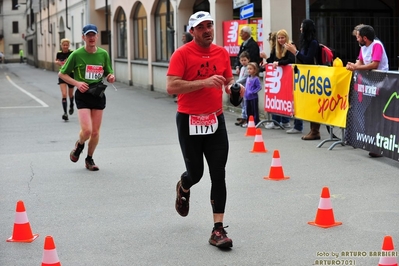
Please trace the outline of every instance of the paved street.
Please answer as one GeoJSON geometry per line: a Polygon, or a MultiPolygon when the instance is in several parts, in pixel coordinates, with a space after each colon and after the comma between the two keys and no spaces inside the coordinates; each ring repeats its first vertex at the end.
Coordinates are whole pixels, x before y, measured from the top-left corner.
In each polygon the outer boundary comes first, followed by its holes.
{"type": "MultiPolygon", "coordinates": [[[[328,151],[330,143],[317,148],[319,141],[302,141],[299,135],[289,135],[281,130],[261,130],[268,153],[251,153],[255,138],[244,136],[246,130],[234,125],[237,113],[225,112],[228,127],[230,146],[229,160],[226,168],[228,195],[225,219],[226,230],[234,245],[231,250],[220,250],[207,243],[213,224],[209,200],[210,182],[207,167],[200,183],[191,189],[190,214],[184,218],[179,216],[174,209],[176,183],[185,167],[178,143],[175,122],[176,105],[170,96],[118,83],[106,88],[107,106],[104,113],[100,142],[93,157],[101,171],[91,172],[84,168],[85,149],[82,158],[75,164],[70,161],[69,154],[78,137],[79,125],[76,113],[69,117],[68,123],[62,120],[61,94],[57,82],[57,73],[35,68],[25,64],[7,64],[0,67],[0,266],[28,266],[41,265],[45,235],[53,236],[60,262],[64,266],[96,265],[101,266],[137,265],[141,266],[198,265],[249,265],[291,266],[326,265],[319,262],[335,259],[334,255],[340,255],[334,265],[378,265],[379,256],[371,256],[370,252],[380,252],[384,235],[392,235],[395,245],[399,247],[399,163],[387,158],[369,158],[367,151],[339,145],[328,151]],[[38,233],[39,237],[31,243],[10,243],[5,241],[12,235],[17,200],[23,200],[33,233],[38,233]],[[329,187],[335,219],[343,225],[325,229],[309,225],[309,221],[314,221],[323,187],[329,187]],[[274,150],[279,150],[285,175],[291,179],[280,181],[264,180],[269,173],[274,150]],[[354,256],[363,251],[368,255],[354,256]]],[[[329,137],[326,128],[321,126],[322,139],[329,137]]],[[[305,123],[306,134],[310,123],[305,123]]]]}

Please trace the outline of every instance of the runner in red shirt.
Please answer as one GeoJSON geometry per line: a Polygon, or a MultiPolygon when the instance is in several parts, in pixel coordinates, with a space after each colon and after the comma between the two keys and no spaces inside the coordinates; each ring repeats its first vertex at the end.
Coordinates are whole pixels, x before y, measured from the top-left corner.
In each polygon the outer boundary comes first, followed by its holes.
{"type": "MultiPolygon", "coordinates": [[[[225,49],[212,43],[214,38],[214,28],[213,19],[208,12],[200,11],[191,16],[189,20],[190,33],[194,36],[194,40],[182,46],[175,51],[171,58],[167,75],[167,90],[169,94],[178,94],[178,103],[176,119],[179,140],[186,167],[186,171],[182,175],[176,186],[177,196],[175,206],[178,213],[182,216],[187,216],[189,211],[189,204],[190,188],[201,180],[204,169],[204,155],[208,164],[212,184],[210,197],[213,211],[214,226],[209,240],[209,244],[222,248],[232,248],[232,240],[226,236],[223,223],[226,201],[225,167],[227,160],[229,146],[222,104],[223,87],[227,94],[231,94],[230,88],[234,81],[228,53],[225,49]]],[[[240,92],[242,97],[244,93],[244,86],[240,92]]]]}

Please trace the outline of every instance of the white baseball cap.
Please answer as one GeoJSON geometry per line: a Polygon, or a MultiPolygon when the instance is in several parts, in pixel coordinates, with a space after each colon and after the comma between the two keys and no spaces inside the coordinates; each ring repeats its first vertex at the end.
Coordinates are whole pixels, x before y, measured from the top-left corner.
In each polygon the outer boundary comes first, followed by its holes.
{"type": "Polygon", "coordinates": [[[189,21],[189,28],[195,27],[199,24],[204,21],[214,21],[209,12],[201,11],[199,11],[194,14],[190,16],[189,21]]]}

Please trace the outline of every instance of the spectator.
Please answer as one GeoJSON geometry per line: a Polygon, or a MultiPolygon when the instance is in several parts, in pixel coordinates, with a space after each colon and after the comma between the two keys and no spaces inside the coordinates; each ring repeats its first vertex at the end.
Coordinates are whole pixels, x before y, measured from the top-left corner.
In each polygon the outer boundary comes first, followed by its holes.
{"type": "Polygon", "coordinates": [[[346,66],[347,69],[352,71],[357,70],[370,70],[374,69],[379,70],[388,71],[389,69],[388,59],[383,45],[380,41],[375,39],[375,32],[372,26],[366,25],[362,25],[358,30],[356,36],[358,43],[361,48],[360,50],[358,59],[356,63],[348,62],[346,66]]]}
{"type": "MultiPolygon", "coordinates": [[[[259,108],[258,104],[259,102],[258,97],[258,93],[262,88],[258,75],[259,73],[259,64],[256,62],[250,62],[247,67],[247,70],[249,75],[246,80],[245,89],[245,94],[244,96],[247,116],[253,116],[255,124],[256,126],[260,122],[259,115],[259,108]]],[[[246,127],[248,125],[242,125],[242,127],[246,127]]]]}
{"type": "Polygon", "coordinates": [[[185,44],[193,40],[193,39],[192,35],[188,32],[184,32],[182,36],[182,40],[181,38],[183,44],[185,44]]]}
{"type": "Polygon", "coordinates": [[[20,59],[20,63],[23,63],[24,61],[24,53],[23,49],[20,49],[19,53],[20,59]]]}
{"type": "MultiPolygon", "coordinates": [[[[58,78],[58,84],[59,84],[62,96],[62,106],[64,113],[62,116],[63,120],[67,121],[69,120],[67,112],[67,94],[68,94],[70,101],[69,115],[72,115],[74,111],[74,95],[73,97],[74,91],[74,86],[71,84],[69,84],[64,81],[60,78],[58,78]]],[[[61,40],[61,50],[57,52],[56,57],[55,63],[61,67],[64,65],[68,57],[72,52],[73,51],[69,49],[70,43],[69,39],[65,38],[61,40]]],[[[69,76],[74,79],[73,73],[73,71],[69,76]]]]}
{"type": "MultiPolygon", "coordinates": [[[[266,61],[268,63],[273,64],[273,67],[281,66],[290,64],[295,63],[295,56],[285,48],[285,43],[292,43],[289,38],[288,34],[286,30],[283,29],[276,32],[277,40],[273,50],[271,51],[270,56],[266,61]]],[[[271,118],[279,124],[272,122],[266,124],[265,129],[280,129],[281,127],[286,128],[290,128],[291,126],[289,122],[291,120],[285,116],[277,115],[273,114],[271,118]]]]}
{"type": "MultiPolygon", "coordinates": [[[[389,71],[389,66],[388,59],[383,45],[380,40],[376,39],[375,32],[372,26],[366,25],[362,25],[361,27],[355,28],[356,32],[356,38],[361,48],[359,54],[358,58],[355,63],[349,61],[346,66],[347,69],[352,71],[357,70],[376,70],[389,71]]],[[[382,157],[382,155],[377,153],[369,152],[369,157],[382,157]]]]}
{"type": "Polygon", "coordinates": [[[91,23],[83,27],[82,34],[82,39],[85,43],[85,45],[74,51],[59,71],[59,77],[66,82],[77,87],[75,94],[75,99],[80,125],[79,139],[76,142],[75,147],[70,153],[70,161],[77,162],[82,151],[83,151],[86,141],[88,141],[88,149],[85,164],[86,168],[91,171],[98,171],[99,167],[94,162],[93,155],[99,141],[100,129],[104,110],[106,106],[106,98],[104,92],[106,86],[102,83],[104,78],[110,83],[114,82],[115,78],[109,56],[107,51],[101,48],[96,45],[98,38],[98,30],[96,26],[91,23]],[[74,78],[68,76],[74,71],[74,78]]]}
{"type": "MultiPolygon", "coordinates": [[[[249,75],[247,70],[247,66],[250,61],[249,53],[247,51],[243,51],[240,55],[240,59],[241,67],[239,77],[236,83],[238,83],[244,86],[249,75]]],[[[242,110],[241,113],[241,118],[237,118],[237,123],[236,121],[235,125],[244,127],[247,122],[247,115],[246,110],[245,97],[241,103],[242,110]]]]}
{"type": "MultiPolygon", "coordinates": [[[[286,49],[295,55],[297,63],[312,65],[316,64],[315,60],[318,55],[319,45],[318,41],[316,37],[316,30],[315,25],[313,21],[309,19],[302,20],[300,31],[301,31],[300,40],[300,50],[297,50],[294,44],[286,43],[285,45],[286,49]]],[[[310,132],[306,135],[301,137],[304,140],[316,140],[320,139],[320,133],[319,131],[320,127],[320,123],[310,122],[310,132]]],[[[301,120],[295,119],[293,128],[287,131],[288,134],[302,133],[303,127],[303,121],[301,120]]]]}
{"type": "MultiPolygon", "coordinates": [[[[227,161],[229,145],[222,103],[223,86],[227,94],[231,94],[231,86],[235,81],[231,70],[230,57],[224,48],[213,43],[214,37],[214,20],[208,12],[200,11],[190,16],[189,23],[190,33],[194,36],[193,41],[180,47],[172,54],[167,74],[167,90],[169,94],[179,94],[176,119],[179,142],[184,159],[186,170],[181,176],[176,186],[176,194],[175,209],[183,217],[188,215],[189,207],[190,188],[199,182],[203,176],[204,168],[204,156],[208,164],[211,182],[210,200],[212,208],[214,226],[208,243],[221,248],[232,248],[232,240],[227,237],[223,224],[227,194],[225,175],[225,168],[227,161]]],[[[244,88],[241,86],[241,97],[244,93],[244,88]]]]}
{"type": "Polygon", "coordinates": [[[240,36],[243,41],[243,42],[240,47],[236,61],[235,70],[236,68],[236,74],[239,74],[241,65],[239,61],[239,56],[243,51],[247,51],[249,54],[250,60],[259,64],[261,61],[260,54],[260,50],[257,42],[253,39],[251,35],[252,33],[251,28],[248,26],[244,26],[240,31],[240,36]]]}

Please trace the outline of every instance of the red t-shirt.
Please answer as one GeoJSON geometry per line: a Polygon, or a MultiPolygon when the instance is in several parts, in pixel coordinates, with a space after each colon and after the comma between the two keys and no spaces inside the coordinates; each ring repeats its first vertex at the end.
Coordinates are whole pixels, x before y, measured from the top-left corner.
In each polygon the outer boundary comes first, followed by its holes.
{"type": "MultiPolygon", "coordinates": [[[[177,49],[173,54],[170,60],[169,68],[167,74],[169,76],[177,76],[185,80],[189,81],[205,79],[214,75],[221,75],[228,79],[233,77],[228,53],[224,48],[211,43],[210,48],[204,48],[195,43],[195,41],[191,41],[177,49]]],[[[204,88],[190,93],[179,94],[178,99],[178,112],[189,114],[207,114],[215,112],[222,109],[222,98],[223,92],[222,88],[204,88]]]]}

